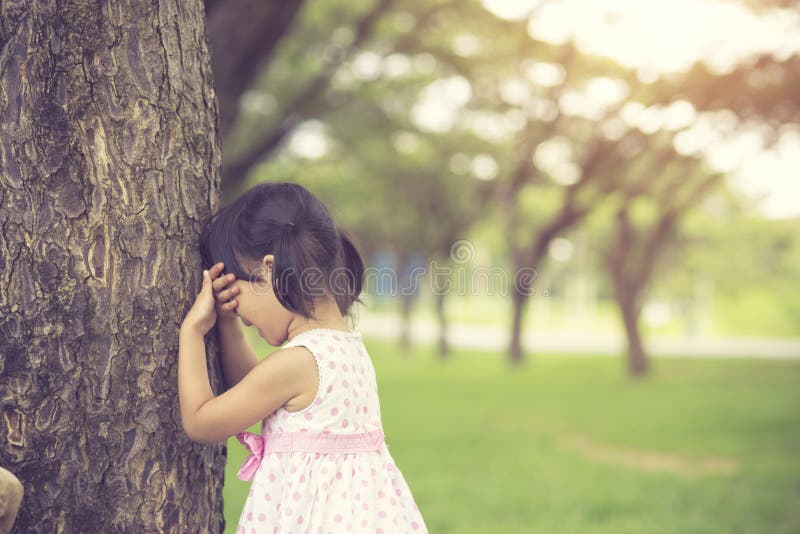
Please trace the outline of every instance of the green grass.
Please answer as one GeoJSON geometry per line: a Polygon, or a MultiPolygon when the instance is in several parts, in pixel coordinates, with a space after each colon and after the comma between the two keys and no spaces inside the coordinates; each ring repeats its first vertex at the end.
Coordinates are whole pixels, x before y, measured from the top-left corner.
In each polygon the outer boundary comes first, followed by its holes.
{"type": "MultiPolygon", "coordinates": [[[[367,338],[366,343],[376,367],[385,437],[431,532],[436,533],[703,533],[787,533],[800,531],[800,363],[783,361],[655,359],[651,377],[634,383],[624,377],[621,358],[535,355],[531,364],[511,370],[498,354],[456,349],[448,363],[439,362],[430,348],[417,348],[404,355],[391,344],[367,338]],[[721,472],[703,471],[705,459],[726,466],[721,472]]],[[[232,437],[224,492],[227,532],[233,532],[249,486],[234,476],[245,454],[241,445],[232,437]]]]}

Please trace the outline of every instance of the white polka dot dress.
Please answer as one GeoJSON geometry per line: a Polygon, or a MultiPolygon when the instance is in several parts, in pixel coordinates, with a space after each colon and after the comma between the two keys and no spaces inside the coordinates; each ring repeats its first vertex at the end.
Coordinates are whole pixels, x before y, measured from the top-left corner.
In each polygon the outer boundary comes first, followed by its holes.
{"type": "Polygon", "coordinates": [[[320,376],[319,388],[315,399],[307,408],[291,413],[282,406],[263,420],[261,436],[239,432],[238,437],[251,452],[239,473],[240,478],[253,480],[238,522],[237,533],[325,534],[356,533],[385,534],[422,534],[428,531],[407,483],[389,453],[383,432],[375,371],[359,333],[317,328],[303,332],[284,344],[283,348],[298,345],[308,348],[315,358],[320,376]]]}

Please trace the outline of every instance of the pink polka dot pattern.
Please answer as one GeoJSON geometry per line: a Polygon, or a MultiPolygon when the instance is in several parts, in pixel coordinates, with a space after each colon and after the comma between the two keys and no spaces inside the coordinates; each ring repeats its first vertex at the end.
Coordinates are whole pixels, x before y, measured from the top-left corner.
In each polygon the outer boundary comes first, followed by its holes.
{"type": "MultiPolygon", "coordinates": [[[[237,526],[237,533],[285,533],[350,534],[354,532],[427,534],[427,528],[410,490],[387,448],[388,436],[379,451],[341,453],[297,451],[265,454],[255,475],[237,526]]],[[[328,434],[355,434],[382,429],[380,406],[375,371],[360,334],[326,329],[312,329],[297,335],[283,346],[304,346],[313,357],[319,381],[316,390],[305,395],[305,406],[288,411],[284,405],[266,416],[262,422],[262,433],[267,441],[272,433],[305,432],[328,434]]]]}

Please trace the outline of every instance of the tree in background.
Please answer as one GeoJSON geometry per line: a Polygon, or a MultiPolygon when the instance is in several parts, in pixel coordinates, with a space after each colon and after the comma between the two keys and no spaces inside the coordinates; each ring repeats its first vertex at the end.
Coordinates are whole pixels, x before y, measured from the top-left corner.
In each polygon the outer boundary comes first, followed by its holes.
{"type": "MultiPolygon", "coordinates": [[[[572,39],[557,45],[530,37],[526,20],[503,20],[488,13],[482,1],[407,0],[342,3],[338,0],[323,0],[304,6],[292,28],[291,39],[285,39],[241,99],[242,109],[229,136],[230,162],[239,162],[233,173],[229,166],[225,176],[251,180],[292,175],[316,188],[327,189],[369,251],[389,244],[401,261],[416,252],[435,254],[483,219],[498,219],[506,245],[509,272],[540,271],[545,267],[552,243],[586,222],[596,208],[624,197],[616,194],[640,173],[653,178],[652,191],[631,197],[637,205],[663,190],[656,184],[660,170],[685,159],[680,140],[693,124],[667,129],[629,122],[629,115],[654,116],[671,107],[687,104],[697,115],[723,109],[742,120],[774,121],[775,132],[797,118],[797,98],[790,89],[798,71],[796,57],[756,56],[725,72],[697,63],[689,72],[649,79],[608,59],[584,53],[572,39]],[[298,155],[286,141],[307,126],[321,131],[335,147],[327,157],[298,155]],[[439,192],[465,189],[478,195],[455,208],[429,212],[425,198],[443,198],[439,192]],[[457,219],[440,240],[419,220],[436,220],[439,227],[465,207],[474,215],[468,224],[457,219]],[[586,109],[586,94],[620,86],[621,100],[586,109]],[[430,94],[444,87],[456,87],[459,103],[439,101],[439,107],[419,105],[430,94]],[[456,118],[447,126],[430,125],[442,109],[454,108],[456,118]],[[569,152],[568,161],[547,165],[547,152],[569,152]],[[438,168],[429,166],[428,152],[439,153],[438,168]],[[477,178],[476,182],[449,180],[450,174],[477,178]],[[672,146],[659,138],[659,132],[672,136],[672,146]],[[396,148],[417,145],[407,153],[396,148]],[[342,180],[340,187],[327,179],[342,180]]],[[[516,364],[523,360],[521,339],[532,280],[517,280],[512,290],[509,359],[516,364]]],[[[407,331],[412,299],[402,299],[400,312],[407,331]]],[[[626,220],[612,209],[601,211],[609,223],[626,220]]],[[[437,297],[437,317],[446,325],[443,300],[437,297]]]]}
{"type": "Polygon", "coordinates": [[[305,118],[314,116],[315,104],[323,96],[338,68],[365,44],[371,35],[374,25],[394,4],[396,0],[380,0],[356,20],[353,31],[339,43],[330,41],[330,31],[319,31],[319,27],[327,29],[336,24],[343,28],[352,23],[355,17],[350,10],[337,9],[318,20],[309,15],[298,31],[302,36],[286,45],[300,46],[294,51],[288,51],[286,55],[297,54],[302,57],[292,64],[292,77],[295,82],[298,72],[306,76],[299,86],[293,86],[281,101],[274,118],[266,128],[262,124],[237,126],[240,100],[249,89],[251,96],[258,97],[260,84],[275,86],[274,72],[281,67],[270,62],[277,39],[285,34],[294,20],[303,1],[298,1],[279,7],[258,4],[256,24],[247,24],[253,31],[247,33],[241,47],[228,47],[229,33],[240,24],[241,19],[249,19],[248,1],[240,2],[239,10],[231,11],[230,7],[210,10],[212,47],[215,59],[215,79],[218,79],[222,105],[221,126],[225,141],[229,136],[237,149],[223,151],[223,203],[234,198],[251,168],[268,157],[305,118]],[[258,24],[259,19],[278,30],[264,43],[262,29],[258,24]],[[306,54],[315,48],[321,49],[316,61],[310,62],[306,54]],[[258,75],[263,75],[269,81],[261,82],[258,75]],[[309,48],[308,38],[317,42],[309,48]],[[318,35],[324,36],[320,42],[318,35]]]}
{"type": "Polygon", "coordinates": [[[261,71],[267,68],[277,46],[291,30],[305,0],[292,0],[281,2],[262,2],[250,0],[234,0],[223,2],[219,0],[205,0],[209,45],[211,50],[214,85],[219,102],[219,120],[220,136],[224,140],[236,122],[240,111],[240,98],[255,82],[261,71]]]}
{"type": "MultiPolygon", "coordinates": [[[[129,0],[110,3],[102,9],[84,2],[2,2],[0,15],[2,135],[0,141],[2,196],[0,254],[3,282],[0,291],[0,346],[0,463],[14,472],[24,484],[25,494],[16,525],[19,532],[217,532],[223,530],[222,487],[226,456],[225,444],[204,445],[190,441],[181,429],[177,391],[177,352],[180,321],[201,283],[196,239],[202,222],[218,207],[220,150],[216,127],[216,109],[201,1],[152,3],[129,0]]],[[[215,350],[211,350],[210,373],[216,391],[222,386],[215,350]]]]}
{"type": "MultiPolygon", "coordinates": [[[[662,167],[658,165],[642,171],[638,187],[632,187],[622,192],[615,211],[615,221],[612,238],[602,252],[612,284],[614,297],[618,304],[628,344],[627,351],[627,366],[629,374],[635,377],[645,375],[649,369],[648,360],[642,338],[639,321],[646,289],[652,282],[654,274],[667,253],[673,251],[676,245],[681,219],[689,210],[697,206],[722,180],[722,174],[707,171],[702,163],[690,158],[674,160],[671,143],[666,149],[668,163],[662,167]]],[[[668,263],[666,268],[675,268],[668,263]]]]}

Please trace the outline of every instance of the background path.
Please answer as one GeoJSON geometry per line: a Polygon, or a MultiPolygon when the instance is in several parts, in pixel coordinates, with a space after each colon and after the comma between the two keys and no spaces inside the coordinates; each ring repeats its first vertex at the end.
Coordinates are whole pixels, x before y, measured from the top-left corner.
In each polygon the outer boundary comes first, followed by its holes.
{"type": "MultiPolygon", "coordinates": [[[[666,337],[650,336],[645,339],[645,344],[650,354],[654,356],[717,357],[746,357],[800,359],[800,339],[728,337],[666,337]]],[[[524,331],[522,338],[523,347],[534,352],[601,354],[612,354],[622,352],[626,346],[624,338],[611,334],[547,331],[524,331]]],[[[448,330],[449,341],[453,347],[470,347],[491,350],[501,350],[508,346],[509,331],[507,327],[474,324],[450,323],[448,330]]],[[[362,312],[357,321],[357,329],[367,336],[383,338],[395,338],[399,336],[400,326],[399,316],[387,313],[362,312]]],[[[424,343],[434,343],[438,338],[438,326],[434,320],[416,319],[412,323],[412,341],[424,343]]]]}

